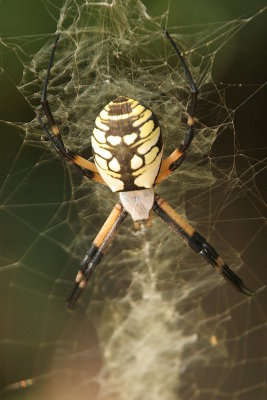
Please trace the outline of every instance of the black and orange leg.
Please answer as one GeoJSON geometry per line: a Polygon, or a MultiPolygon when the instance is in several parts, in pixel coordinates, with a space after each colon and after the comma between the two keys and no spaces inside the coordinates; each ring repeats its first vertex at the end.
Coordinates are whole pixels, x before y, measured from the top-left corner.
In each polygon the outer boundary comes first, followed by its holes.
{"type": "Polygon", "coordinates": [[[153,208],[154,212],[162,218],[171,228],[174,231],[196,252],[202,256],[223,278],[237,290],[248,296],[256,294],[245,285],[241,279],[229,268],[211,245],[180,215],[164,200],[158,195],[155,198],[155,202],[153,208]]]}
{"type": "Polygon", "coordinates": [[[102,259],[104,253],[109,246],[115,235],[119,227],[124,220],[128,214],[123,208],[121,204],[117,203],[104,224],[96,237],[81,263],[80,268],[75,280],[75,283],[67,299],[67,305],[69,309],[73,308],[83,289],[85,288],[86,284],[96,267],[102,259]]]}
{"type": "Polygon", "coordinates": [[[47,99],[47,88],[51,69],[56,48],[60,35],[61,34],[57,34],[51,54],[44,84],[42,92],[41,100],[41,104],[49,123],[51,128],[51,132],[45,125],[40,116],[38,116],[38,120],[42,127],[45,131],[49,139],[58,153],[62,156],[68,161],[72,163],[80,173],[91,179],[99,182],[104,184],[104,182],[97,170],[95,164],[72,152],[65,147],[63,140],[58,127],[56,124],[47,99]]]}
{"type": "Polygon", "coordinates": [[[53,145],[56,151],[74,166],[75,169],[80,173],[90,179],[96,181],[100,183],[105,184],[94,163],[94,162],[87,160],[79,155],[72,152],[67,149],[64,145],[63,141],[61,140],[61,136],[54,136],[45,125],[41,118],[38,115],[38,119],[40,124],[46,133],[50,141],[53,145]]]}
{"type": "Polygon", "coordinates": [[[197,88],[186,62],[169,33],[165,31],[167,37],[174,49],[182,65],[189,83],[191,91],[191,100],[188,112],[187,127],[186,135],[184,139],[179,146],[169,157],[162,161],[161,167],[155,183],[158,184],[166,178],[175,170],[180,166],[184,159],[186,150],[190,145],[194,137],[194,121],[195,111],[197,103],[197,97],[198,93],[197,88]]]}

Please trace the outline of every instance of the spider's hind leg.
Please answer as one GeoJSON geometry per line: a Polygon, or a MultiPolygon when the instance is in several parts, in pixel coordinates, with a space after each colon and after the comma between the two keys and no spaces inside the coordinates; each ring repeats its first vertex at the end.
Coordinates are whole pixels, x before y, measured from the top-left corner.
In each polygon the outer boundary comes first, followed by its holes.
{"type": "Polygon", "coordinates": [[[243,282],[227,265],[212,246],[179,214],[164,200],[158,195],[155,198],[155,202],[153,208],[154,212],[164,220],[171,228],[175,232],[196,252],[202,256],[220,275],[237,290],[248,296],[252,296],[256,293],[249,289],[243,282]]]}
{"type": "Polygon", "coordinates": [[[106,221],[99,232],[85,256],[81,264],[80,269],[76,277],[75,282],[71,291],[67,299],[67,304],[68,308],[72,309],[90,277],[94,270],[101,260],[106,249],[107,249],[115,235],[117,230],[121,224],[128,214],[123,208],[120,204],[116,204],[106,221]]]}

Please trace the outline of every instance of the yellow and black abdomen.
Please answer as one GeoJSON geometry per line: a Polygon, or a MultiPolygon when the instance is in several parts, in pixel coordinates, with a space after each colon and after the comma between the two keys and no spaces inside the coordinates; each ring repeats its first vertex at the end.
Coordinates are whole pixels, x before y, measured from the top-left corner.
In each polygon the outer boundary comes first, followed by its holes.
{"type": "Polygon", "coordinates": [[[131,99],[124,97],[119,97],[108,104],[100,113],[96,119],[92,137],[92,146],[95,164],[99,172],[103,179],[113,192],[122,191],[130,191],[152,187],[158,174],[162,157],[162,137],[160,127],[156,117],[151,110],[136,100],[131,99]]]}

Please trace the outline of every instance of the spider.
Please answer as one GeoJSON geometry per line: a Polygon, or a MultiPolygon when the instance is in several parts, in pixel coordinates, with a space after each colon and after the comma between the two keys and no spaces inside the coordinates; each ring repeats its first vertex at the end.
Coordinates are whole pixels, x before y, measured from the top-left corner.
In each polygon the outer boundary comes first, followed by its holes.
{"type": "Polygon", "coordinates": [[[56,124],[47,99],[47,87],[54,56],[60,33],[57,34],[50,58],[41,97],[41,105],[49,123],[50,129],[43,123],[42,119],[38,117],[40,123],[58,154],[74,165],[77,171],[90,179],[106,185],[114,192],[119,192],[120,201],[116,204],[94,240],[82,261],[72,289],[67,299],[67,308],[73,308],[77,300],[103,255],[113,239],[119,227],[129,213],[132,218],[136,229],[140,228],[140,224],[151,225],[152,210],[168,224],[172,230],[180,236],[194,251],[198,253],[229,283],[236,289],[249,297],[254,294],[228,266],[209,243],[179,214],[158,194],[154,193],[154,187],[163,181],[182,164],[187,150],[194,136],[194,120],[198,91],[185,60],[169,33],[165,31],[166,37],[178,57],[190,85],[191,93],[186,133],[183,141],[166,159],[162,159],[163,146],[160,126],[154,113],[143,103],[125,96],[121,96],[108,103],[95,119],[95,127],[91,138],[93,155],[92,159],[86,159],[66,148],[59,130],[56,124]]]}

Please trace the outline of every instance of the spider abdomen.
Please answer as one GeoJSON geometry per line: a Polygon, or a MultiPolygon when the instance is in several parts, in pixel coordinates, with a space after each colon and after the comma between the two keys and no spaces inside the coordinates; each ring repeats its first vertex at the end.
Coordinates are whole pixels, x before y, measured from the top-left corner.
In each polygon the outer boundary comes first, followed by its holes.
{"type": "Polygon", "coordinates": [[[139,190],[153,187],[160,167],[162,156],[162,137],[160,127],[156,117],[151,110],[144,105],[135,100],[124,97],[119,97],[105,106],[96,119],[92,137],[92,145],[95,164],[99,172],[103,179],[113,192],[139,190]]]}

